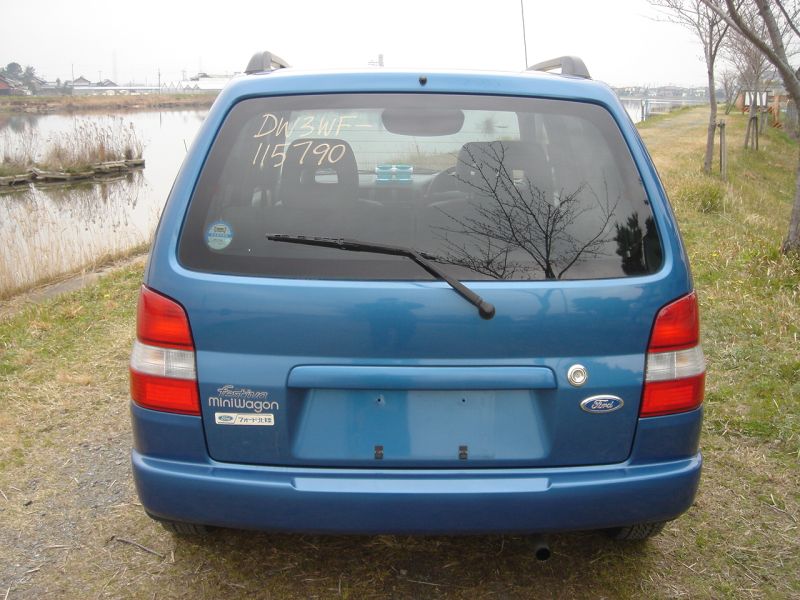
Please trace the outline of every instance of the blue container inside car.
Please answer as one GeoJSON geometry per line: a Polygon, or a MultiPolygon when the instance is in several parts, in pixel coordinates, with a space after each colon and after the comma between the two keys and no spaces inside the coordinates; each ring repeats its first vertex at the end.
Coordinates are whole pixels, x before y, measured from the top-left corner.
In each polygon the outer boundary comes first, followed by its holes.
{"type": "Polygon", "coordinates": [[[413,171],[413,166],[409,165],[399,165],[391,164],[389,165],[379,165],[375,167],[376,181],[384,183],[401,183],[405,182],[409,183],[412,181],[413,171]]]}
{"type": "Polygon", "coordinates": [[[702,469],[699,448],[705,365],[699,338],[698,308],[687,259],[666,194],[637,131],[611,89],[591,79],[579,59],[558,59],[563,74],[381,71],[361,72],[296,72],[265,52],[218,96],[184,162],[162,215],[141,289],[131,371],[134,478],[145,511],[174,531],[194,534],[215,527],[330,533],[418,533],[541,532],[603,528],[619,539],[648,538],[691,506],[702,469]]]}

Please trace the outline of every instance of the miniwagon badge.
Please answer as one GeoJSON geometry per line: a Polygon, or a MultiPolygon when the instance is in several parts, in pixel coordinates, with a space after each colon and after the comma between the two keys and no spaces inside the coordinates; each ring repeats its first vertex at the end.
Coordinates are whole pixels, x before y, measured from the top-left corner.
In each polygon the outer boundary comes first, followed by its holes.
{"type": "Polygon", "coordinates": [[[606,413],[613,412],[623,407],[624,402],[620,397],[609,395],[598,395],[584,399],[580,404],[581,409],[587,412],[595,414],[606,413]]]}

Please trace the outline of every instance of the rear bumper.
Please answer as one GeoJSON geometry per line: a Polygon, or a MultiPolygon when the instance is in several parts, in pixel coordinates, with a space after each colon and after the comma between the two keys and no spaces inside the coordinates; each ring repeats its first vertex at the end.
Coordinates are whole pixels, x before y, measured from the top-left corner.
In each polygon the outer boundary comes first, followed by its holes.
{"type": "MultiPolygon", "coordinates": [[[[663,461],[634,461],[635,451],[627,462],[613,465],[536,469],[393,470],[267,467],[219,463],[207,457],[200,418],[156,413],[133,407],[136,448],[132,455],[134,477],[141,502],[148,512],[159,518],[235,528],[309,532],[350,533],[430,533],[539,532],[605,528],[675,518],[690,507],[699,482],[702,460],[699,453],[663,461]],[[170,447],[183,449],[168,456],[160,455],[159,430],[163,423],[170,433],[170,447]]],[[[690,419],[700,421],[700,411],[690,419]]]]}
{"type": "Polygon", "coordinates": [[[224,466],[216,464],[200,465],[147,458],[134,451],[133,465],[138,493],[147,512],[162,518],[236,528],[313,532],[362,533],[437,533],[538,532],[604,528],[640,522],[675,518],[690,506],[699,482],[701,456],[662,465],[526,471],[465,471],[388,473],[384,471],[357,472],[337,470],[257,468],[224,466]]]}

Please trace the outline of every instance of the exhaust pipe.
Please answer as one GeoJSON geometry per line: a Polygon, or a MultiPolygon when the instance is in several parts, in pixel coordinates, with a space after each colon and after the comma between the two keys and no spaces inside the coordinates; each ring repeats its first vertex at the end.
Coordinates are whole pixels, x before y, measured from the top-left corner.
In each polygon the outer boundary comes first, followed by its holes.
{"type": "Polygon", "coordinates": [[[534,536],[532,540],[532,545],[535,558],[539,561],[542,562],[549,560],[552,553],[548,541],[542,536],[534,536]]]}

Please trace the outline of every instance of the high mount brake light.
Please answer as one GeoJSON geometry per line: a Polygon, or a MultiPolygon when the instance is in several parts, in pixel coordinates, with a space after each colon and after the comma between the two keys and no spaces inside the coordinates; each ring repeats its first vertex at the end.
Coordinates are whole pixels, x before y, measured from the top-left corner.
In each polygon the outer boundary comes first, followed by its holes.
{"type": "Polygon", "coordinates": [[[699,341],[699,316],[696,293],[692,292],[662,308],[656,317],[648,349],[644,388],[640,410],[640,417],[650,417],[689,411],[699,407],[703,400],[705,376],[705,360],[699,341]]]}
{"type": "Polygon", "coordinates": [[[196,379],[194,346],[187,316],[183,308],[178,303],[142,285],[140,292],[137,314],[137,334],[130,360],[131,394],[133,401],[144,408],[162,411],[194,415],[200,415],[199,396],[196,379]]]}

